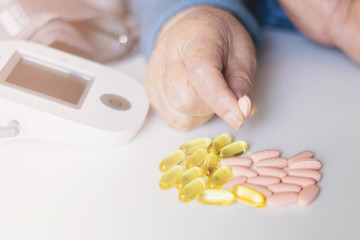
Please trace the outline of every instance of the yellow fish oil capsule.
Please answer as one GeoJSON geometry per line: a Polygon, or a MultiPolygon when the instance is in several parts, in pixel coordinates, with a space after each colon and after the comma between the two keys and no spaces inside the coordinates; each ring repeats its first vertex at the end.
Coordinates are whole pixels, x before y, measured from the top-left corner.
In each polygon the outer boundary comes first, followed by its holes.
{"type": "Polygon", "coordinates": [[[211,178],[211,182],[216,186],[220,186],[224,184],[225,182],[229,181],[232,177],[232,171],[229,167],[225,166],[217,169],[213,174],[211,178]]]}
{"type": "Polygon", "coordinates": [[[234,203],[236,199],[233,193],[227,190],[219,189],[210,189],[202,191],[196,196],[196,197],[199,202],[203,204],[214,205],[230,205],[234,203]]]}
{"type": "Polygon", "coordinates": [[[231,190],[235,196],[237,200],[248,205],[250,205],[256,207],[264,207],[266,203],[266,200],[264,196],[259,192],[247,186],[241,185],[234,185],[231,190]]]}
{"type": "Polygon", "coordinates": [[[214,171],[218,168],[220,160],[218,156],[217,155],[213,153],[210,153],[206,156],[205,161],[203,167],[203,173],[208,176],[212,175],[214,171]]]}
{"type": "Polygon", "coordinates": [[[199,149],[203,149],[207,150],[210,146],[212,142],[212,141],[210,138],[206,137],[202,137],[190,141],[184,144],[180,147],[180,150],[182,150],[188,155],[194,152],[199,149]]]}
{"type": "Polygon", "coordinates": [[[211,177],[206,183],[206,188],[209,189],[219,189],[222,187],[218,185],[217,185],[212,182],[211,177]]]}
{"type": "Polygon", "coordinates": [[[179,165],[177,165],[172,167],[162,176],[162,177],[159,182],[159,185],[161,189],[166,190],[177,184],[178,184],[182,175],[184,171],[183,167],[179,165]]]}
{"type": "Polygon", "coordinates": [[[240,154],[244,153],[248,150],[248,146],[247,142],[243,141],[237,141],[227,145],[221,149],[219,155],[223,158],[228,158],[233,157],[240,154]]]}
{"type": "Polygon", "coordinates": [[[179,192],[179,197],[180,201],[185,202],[191,201],[192,199],[196,197],[197,194],[205,189],[206,189],[206,183],[204,179],[202,178],[196,178],[186,185],[183,190],[179,192]]]}
{"type": "Polygon", "coordinates": [[[186,154],[181,150],[176,150],[163,159],[159,166],[160,171],[165,172],[173,166],[181,164],[186,158],[186,154]]]}
{"type": "Polygon", "coordinates": [[[192,153],[187,159],[185,164],[185,168],[188,169],[192,167],[201,167],[204,162],[205,159],[207,155],[208,154],[206,150],[201,148],[192,153]]]}
{"type": "Polygon", "coordinates": [[[193,167],[185,171],[182,175],[179,182],[176,186],[178,190],[182,190],[185,186],[193,180],[202,176],[202,172],[201,168],[197,167],[193,167]]]}
{"type": "Polygon", "coordinates": [[[214,153],[218,153],[220,149],[229,144],[232,142],[232,138],[230,134],[224,133],[215,138],[212,144],[211,148],[214,153]]]}

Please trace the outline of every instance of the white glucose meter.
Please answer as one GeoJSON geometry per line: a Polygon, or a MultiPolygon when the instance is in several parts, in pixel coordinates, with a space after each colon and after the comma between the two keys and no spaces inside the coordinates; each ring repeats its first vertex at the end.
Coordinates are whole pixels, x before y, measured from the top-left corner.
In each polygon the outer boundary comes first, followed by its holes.
{"type": "Polygon", "coordinates": [[[149,104],[141,84],[131,77],[121,72],[91,61],[35,43],[23,41],[0,42],[0,143],[12,140],[37,140],[102,148],[113,148],[126,143],[135,135],[142,125],[148,112],[149,104]]]}

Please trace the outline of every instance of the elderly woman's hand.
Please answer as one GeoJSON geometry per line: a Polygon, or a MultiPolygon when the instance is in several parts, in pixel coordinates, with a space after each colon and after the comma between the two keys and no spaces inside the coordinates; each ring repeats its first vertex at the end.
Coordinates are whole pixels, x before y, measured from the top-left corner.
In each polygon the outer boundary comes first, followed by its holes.
{"type": "Polygon", "coordinates": [[[149,61],[144,83],[145,90],[153,106],[162,120],[175,129],[185,131],[202,124],[209,120],[215,113],[223,119],[234,129],[238,129],[243,125],[245,117],[250,117],[257,111],[252,99],[253,80],[256,67],[256,59],[254,46],[251,38],[240,22],[228,12],[211,6],[196,6],[183,11],[168,21],[159,34],[155,48],[149,61]]]}
{"type": "Polygon", "coordinates": [[[312,39],[326,45],[335,46],[342,50],[354,61],[360,65],[360,0],[279,0],[279,2],[295,25],[299,30],[312,39]]]}

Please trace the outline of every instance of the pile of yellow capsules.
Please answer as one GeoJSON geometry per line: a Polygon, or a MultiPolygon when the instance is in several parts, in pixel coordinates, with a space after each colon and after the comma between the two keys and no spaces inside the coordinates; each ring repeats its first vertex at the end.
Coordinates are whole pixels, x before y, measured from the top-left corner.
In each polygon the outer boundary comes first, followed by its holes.
{"type": "Polygon", "coordinates": [[[179,150],[174,151],[161,161],[159,168],[164,174],[160,180],[159,185],[161,189],[166,190],[175,186],[179,191],[179,199],[183,202],[187,202],[196,198],[201,204],[220,205],[230,205],[237,201],[256,207],[288,205],[295,202],[303,206],[308,205],[314,201],[319,193],[319,188],[315,183],[321,179],[320,169],[321,164],[318,160],[313,158],[313,153],[309,151],[298,153],[288,160],[280,157],[280,150],[265,150],[251,154],[249,158],[236,156],[248,151],[248,143],[244,141],[232,141],[231,135],[225,133],[212,140],[207,137],[198,138],[182,145],[179,150]],[[289,163],[293,166],[289,171],[283,170],[289,163]],[[254,161],[258,165],[255,170],[251,169],[254,161]]]}

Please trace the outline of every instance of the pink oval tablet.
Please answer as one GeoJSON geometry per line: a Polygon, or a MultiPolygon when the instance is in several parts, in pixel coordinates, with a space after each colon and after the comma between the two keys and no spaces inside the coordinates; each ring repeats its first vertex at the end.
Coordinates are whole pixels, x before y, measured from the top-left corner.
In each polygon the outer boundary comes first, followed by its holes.
{"type": "Polygon", "coordinates": [[[231,179],[225,183],[220,187],[223,189],[229,190],[235,185],[240,185],[246,182],[247,181],[247,177],[245,176],[237,176],[239,177],[235,177],[231,179]]]}
{"type": "Polygon", "coordinates": [[[243,113],[244,117],[247,118],[249,117],[251,110],[251,106],[252,104],[250,98],[247,96],[245,95],[238,100],[238,104],[242,113],[243,113]]]}
{"type": "Polygon", "coordinates": [[[272,191],[271,191],[267,188],[263,186],[257,185],[256,184],[244,183],[245,184],[241,184],[243,185],[251,188],[261,193],[266,197],[270,196],[271,194],[272,196],[272,191]]]}
{"type": "Polygon", "coordinates": [[[232,158],[226,158],[221,160],[220,162],[221,166],[236,166],[251,167],[252,165],[252,160],[250,158],[242,157],[234,157],[232,158]]]}
{"type": "Polygon", "coordinates": [[[268,197],[267,198],[267,206],[272,207],[276,207],[289,205],[295,203],[297,200],[297,196],[298,194],[294,192],[283,192],[281,193],[275,193],[268,197]]]}
{"type": "Polygon", "coordinates": [[[301,191],[302,187],[299,185],[292,184],[286,183],[275,183],[277,184],[272,184],[267,187],[271,190],[271,191],[275,193],[282,192],[295,192],[297,193],[301,191]]]}
{"type": "Polygon", "coordinates": [[[307,169],[293,169],[288,171],[288,175],[292,176],[296,176],[310,178],[315,180],[316,181],[320,181],[322,177],[322,174],[319,172],[315,170],[307,169]]]}
{"type": "Polygon", "coordinates": [[[306,187],[300,192],[297,198],[297,201],[299,205],[304,206],[310,205],[317,197],[319,193],[320,189],[316,184],[314,184],[306,187]]]}
{"type": "Polygon", "coordinates": [[[257,162],[264,159],[272,158],[276,158],[280,156],[280,151],[278,150],[273,149],[269,150],[266,150],[255,152],[251,154],[250,153],[250,158],[255,162],[257,162]]]}
{"type": "Polygon", "coordinates": [[[310,178],[301,177],[293,176],[287,176],[283,178],[282,177],[282,182],[285,183],[287,183],[299,185],[303,187],[303,188],[310,185],[315,184],[315,180],[310,178]]]}
{"type": "Polygon", "coordinates": [[[254,170],[261,176],[273,176],[281,178],[285,177],[287,174],[288,173],[284,170],[278,168],[268,167],[258,167],[254,170]]]}
{"type": "Polygon", "coordinates": [[[304,151],[300,152],[294,155],[290,158],[289,157],[289,162],[291,159],[291,161],[295,159],[310,158],[312,158],[314,155],[314,153],[310,151],[304,151]]]}
{"type": "Polygon", "coordinates": [[[262,167],[268,167],[283,168],[287,167],[287,159],[283,158],[268,158],[270,159],[259,160],[261,161],[257,162],[257,166],[262,167]]]}
{"type": "Polygon", "coordinates": [[[271,176],[254,176],[256,177],[251,177],[247,179],[247,181],[248,183],[260,185],[265,186],[269,186],[271,184],[278,183],[280,182],[280,178],[271,176]]]}
{"type": "Polygon", "coordinates": [[[257,172],[249,168],[244,167],[240,166],[230,166],[230,167],[232,171],[233,177],[241,176],[252,177],[257,176],[258,174],[257,172]]]}
{"type": "Polygon", "coordinates": [[[314,158],[305,158],[303,159],[295,159],[292,161],[288,163],[290,169],[308,169],[319,170],[321,167],[321,162],[318,160],[314,158]]]}

